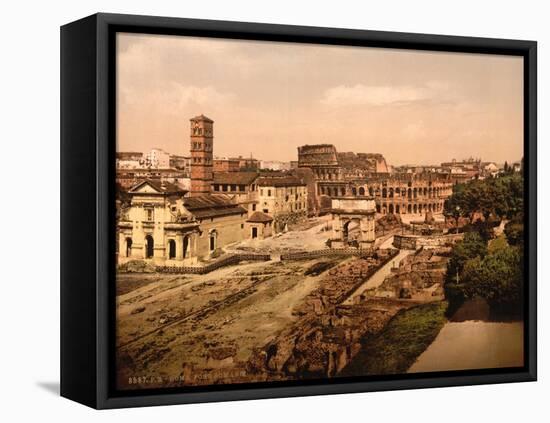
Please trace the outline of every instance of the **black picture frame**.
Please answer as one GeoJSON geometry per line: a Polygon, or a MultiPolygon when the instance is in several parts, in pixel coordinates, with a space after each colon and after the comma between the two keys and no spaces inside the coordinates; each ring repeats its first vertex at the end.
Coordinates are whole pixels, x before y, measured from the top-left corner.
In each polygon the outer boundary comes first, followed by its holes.
{"type": "Polygon", "coordinates": [[[68,24],[61,28],[61,395],[97,409],[329,394],[530,381],[535,381],[537,376],[537,275],[536,263],[537,235],[536,186],[537,114],[537,43],[527,41],[310,27],[112,14],[99,13],[68,24]],[[444,372],[380,377],[348,378],[318,381],[222,386],[188,390],[163,390],[116,393],[111,382],[113,378],[114,274],[114,205],[115,101],[114,36],[120,31],[156,34],[197,35],[209,37],[440,51],[515,55],[524,57],[524,147],[526,223],[525,262],[526,285],[525,306],[525,364],[523,368],[444,372]]]}

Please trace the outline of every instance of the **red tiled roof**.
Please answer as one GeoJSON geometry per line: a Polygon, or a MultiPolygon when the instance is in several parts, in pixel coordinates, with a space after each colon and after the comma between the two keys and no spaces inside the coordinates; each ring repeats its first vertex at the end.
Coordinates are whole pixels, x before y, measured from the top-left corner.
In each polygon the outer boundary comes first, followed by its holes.
{"type": "Polygon", "coordinates": [[[272,217],[262,212],[258,211],[254,212],[248,220],[247,218],[247,222],[256,223],[264,223],[273,221],[272,217]]]}
{"type": "Polygon", "coordinates": [[[294,176],[272,177],[266,176],[268,177],[262,177],[258,179],[258,185],[261,186],[305,186],[306,184],[300,179],[294,176]]]}
{"type": "Polygon", "coordinates": [[[239,185],[241,184],[248,185],[253,183],[259,176],[259,172],[249,172],[245,171],[241,172],[237,171],[238,172],[213,172],[213,183],[218,184],[235,184],[239,185]]]}
{"type": "Polygon", "coordinates": [[[128,190],[130,192],[134,191],[144,184],[148,184],[160,193],[175,194],[183,194],[187,192],[187,190],[185,190],[180,186],[176,184],[167,182],[163,182],[156,180],[147,179],[139,182],[128,190]]]}
{"type": "Polygon", "coordinates": [[[183,199],[184,206],[198,219],[224,216],[240,214],[246,214],[246,209],[232,202],[223,196],[213,195],[202,195],[204,196],[188,197],[183,199]]]}
{"type": "Polygon", "coordinates": [[[213,123],[213,120],[212,120],[204,115],[202,114],[190,119],[190,121],[204,121],[208,122],[213,123]]]}

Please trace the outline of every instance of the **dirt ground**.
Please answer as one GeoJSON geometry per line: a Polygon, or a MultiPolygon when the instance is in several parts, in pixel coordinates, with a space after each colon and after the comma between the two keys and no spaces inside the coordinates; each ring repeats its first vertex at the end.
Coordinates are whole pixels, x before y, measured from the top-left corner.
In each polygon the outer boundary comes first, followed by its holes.
{"type": "Polygon", "coordinates": [[[225,372],[243,371],[245,363],[254,348],[266,344],[279,332],[297,319],[292,312],[299,303],[318,286],[318,281],[324,275],[304,276],[304,272],[322,259],[291,262],[256,263],[244,264],[220,269],[207,275],[164,275],[120,274],[117,283],[124,287],[117,297],[117,336],[119,376],[118,380],[121,388],[156,386],[165,386],[193,378],[193,384],[200,383],[201,369],[211,378],[212,371],[225,372]],[[128,287],[135,283],[136,289],[127,292],[128,287]]]}
{"type": "MultiPolygon", "coordinates": [[[[301,348],[316,357],[316,367],[330,375],[339,370],[350,357],[341,351],[350,350],[348,343],[352,341],[356,348],[365,331],[379,330],[400,309],[410,305],[402,300],[360,299],[344,306],[345,299],[363,285],[396,254],[395,250],[385,249],[377,250],[373,257],[327,257],[298,261],[280,261],[278,255],[289,251],[311,251],[325,248],[324,244],[330,235],[330,224],[326,216],[307,222],[291,231],[265,240],[246,240],[225,250],[271,253],[273,259],[268,262],[242,262],[238,265],[225,267],[204,275],[186,275],[154,273],[121,273],[117,274],[116,345],[117,384],[119,389],[135,389],[262,381],[273,376],[281,378],[292,377],[279,361],[284,356],[284,362],[296,361],[292,368],[301,369],[304,365],[303,358],[290,357],[301,348]],[[316,332],[323,350],[307,336],[310,331],[316,332]],[[296,348],[287,345],[289,339],[299,339],[296,348]],[[316,327],[327,325],[325,321],[332,322],[320,333],[316,327]],[[294,332],[305,335],[304,339],[294,336],[294,332]]],[[[391,236],[378,239],[380,247],[391,246],[391,236]]]]}

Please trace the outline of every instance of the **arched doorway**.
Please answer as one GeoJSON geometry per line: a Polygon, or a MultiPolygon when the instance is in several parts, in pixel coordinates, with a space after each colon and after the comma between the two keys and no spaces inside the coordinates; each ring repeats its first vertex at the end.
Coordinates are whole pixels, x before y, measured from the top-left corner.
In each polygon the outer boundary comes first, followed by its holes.
{"type": "Polygon", "coordinates": [[[154,241],[152,236],[151,235],[147,235],[145,238],[146,252],[145,257],[148,258],[152,258],[154,254],[154,241]]]}
{"type": "Polygon", "coordinates": [[[169,259],[175,259],[176,257],[176,242],[173,240],[169,240],[168,244],[169,254],[169,259]]]}
{"type": "Polygon", "coordinates": [[[127,237],[125,241],[126,249],[126,257],[130,257],[131,256],[132,238],[128,237],[127,237]]]}
{"type": "Polygon", "coordinates": [[[388,209],[389,207],[389,213],[392,214],[394,213],[394,208],[393,204],[389,204],[388,209]]]}
{"type": "Polygon", "coordinates": [[[359,194],[360,196],[364,196],[365,195],[365,191],[364,187],[360,187],[359,190],[359,194]]]}
{"type": "Polygon", "coordinates": [[[344,242],[349,242],[357,240],[360,234],[360,223],[358,219],[350,219],[344,223],[342,229],[342,233],[344,242]]]}

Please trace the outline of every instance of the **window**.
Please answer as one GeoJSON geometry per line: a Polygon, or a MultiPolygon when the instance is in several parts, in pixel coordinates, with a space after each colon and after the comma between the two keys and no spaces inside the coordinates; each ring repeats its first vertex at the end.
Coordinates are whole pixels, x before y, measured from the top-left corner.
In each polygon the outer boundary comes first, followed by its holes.
{"type": "Polygon", "coordinates": [[[150,209],[146,209],[146,215],[147,221],[151,221],[150,222],[154,221],[154,209],[148,208],[150,209]]]}
{"type": "Polygon", "coordinates": [[[252,211],[256,211],[256,204],[252,204],[252,211]]]}
{"type": "Polygon", "coordinates": [[[265,208],[264,210],[263,208],[263,212],[267,214],[269,213],[269,209],[265,208]]]}
{"type": "Polygon", "coordinates": [[[271,195],[271,191],[269,188],[267,196],[270,197],[271,195]]]}
{"type": "Polygon", "coordinates": [[[239,185],[239,191],[244,192],[245,190],[245,186],[243,185],[239,185]]]}
{"type": "Polygon", "coordinates": [[[244,229],[244,224],[241,224],[241,229],[244,229]]]}

